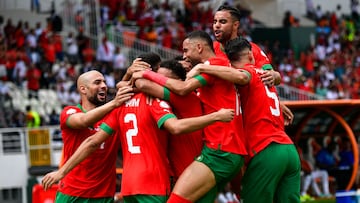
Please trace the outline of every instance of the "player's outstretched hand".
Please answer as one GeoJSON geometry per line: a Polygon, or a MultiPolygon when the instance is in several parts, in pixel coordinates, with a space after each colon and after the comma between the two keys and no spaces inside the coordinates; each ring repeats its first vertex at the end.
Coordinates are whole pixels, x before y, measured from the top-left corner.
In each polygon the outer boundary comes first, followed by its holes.
{"type": "Polygon", "coordinates": [[[218,121],[226,122],[230,122],[234,117],[235,113],[234,109],[221,109],[216,112],[218,117],[218,121]]]}
{"type": "Polygon", "coordinates": [[[51,187],[52,185],[56,183],[64,177],[57,171],[53,171],[55,172],[51,172],[45,175],[41,182],[42,185],[45,191],[51,187]]]}
{"type": "Polygon", "coordinates": [[[284,125],[287,126],[291,124],[292,124],[294,117],[294,115],[289,108],[285,105],[281,103],[280,102],[280,106],[282,109],[283,114],[284,118],[284,125]]]}

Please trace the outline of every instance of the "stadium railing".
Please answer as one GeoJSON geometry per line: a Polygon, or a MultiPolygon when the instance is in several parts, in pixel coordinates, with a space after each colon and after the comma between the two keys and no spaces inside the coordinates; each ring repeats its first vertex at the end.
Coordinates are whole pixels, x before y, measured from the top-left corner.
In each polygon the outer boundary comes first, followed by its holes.
{"type": "Polygon", "coordinates": [[[275,87],[277,87],[278,94],[281,99],[282,100],[289,101],[308,100],[321,100],[325,99],[325,98],[316,94],[295,88],[284,84],[281,84],[275,87]]]}
{"type": "Polygon", "coordinates": [[[0,128],[0,164],[1,168],[0,179],[0,190],[2,194],[9,193],[14,193],[8,197],[0,196],[0,202],[4,201],[12,197],[16,198],[16,202],[22,201],[21,202],[25,203],[30,194],[27,194],[27,188],[29,185],[29,181],[32,177],[44,175],[40,173],[45,173],[57,167],[61,156],[62,142],[60,130],[60,126],[46,126],[39,128],[0,128]]]}

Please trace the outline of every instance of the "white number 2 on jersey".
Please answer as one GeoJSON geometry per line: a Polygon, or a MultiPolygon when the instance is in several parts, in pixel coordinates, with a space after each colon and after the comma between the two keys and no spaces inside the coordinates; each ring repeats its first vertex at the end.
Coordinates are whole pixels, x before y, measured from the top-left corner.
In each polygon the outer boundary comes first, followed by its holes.
{"type": "Polygon", "coordinates": [[[124,122],[127,123],[133,122],[133,129],[129,129],[126,133],[127,144],[128,146],[128,151],[133,154],[139,154],[141,153],[140,146],[134,146],[133,143],[132,137],[135,136],[137,136],[138,132],[137,119],[135,114],[126,114],[125,119],[124,117],[124,122]]]}
{"type": "Polygon", "coordinates": [[[266,85],[265,87],[267,96],[275,101],[274,102],[275,107],[274,109],[271,105],[270,108],[270,110],[272,114],[272,115],[276,116],[280,116],[280,109],[279,100],[276,94],[276,93],[270,91],[266,85]]]}

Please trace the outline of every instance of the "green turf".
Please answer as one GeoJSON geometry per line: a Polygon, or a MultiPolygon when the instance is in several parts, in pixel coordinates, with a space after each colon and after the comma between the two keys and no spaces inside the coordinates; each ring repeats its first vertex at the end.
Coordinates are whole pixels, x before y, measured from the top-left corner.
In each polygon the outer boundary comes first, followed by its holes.
{"type": "Polygon", "coordinates": [[[316,199],[316,200],[301,202],[304,203],[336,203],[336,199],[335,198],[333,199],[316,199]]]}

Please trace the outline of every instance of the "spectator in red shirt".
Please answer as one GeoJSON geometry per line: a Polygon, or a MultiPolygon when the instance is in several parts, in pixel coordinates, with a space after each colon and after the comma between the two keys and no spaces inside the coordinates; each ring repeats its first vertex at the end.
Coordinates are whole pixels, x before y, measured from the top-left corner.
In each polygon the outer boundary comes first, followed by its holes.
{"type": "Polygon", "coordinates": [[[48,33],[50,33],[46,30],[42,30],[39,36],[38,37],[38,44],[40,48],[44,51],[47,50],[45,49],[47,45],[49,40],[48,37],[48,33]]]}
{"type": "Polygon", "coordinates": [[[168,28],[166,26],[162,32],[162,46],[168,48],[172,48],[173,42],[172,44],[173,39],[172,35],[168,28]]]}
{"type": "Polygon", "coordinates": [[[52,65],[55,63],[56,59],[56,50],[54,41],[53,37],[50,37],[49,40],[50,41],[46,44],[44,49],[46,54],[44,55],[47,63],[48,63],[50,69],[52,69],[52,65]]]}
{"type": "Polygon", "coordinates": [[[11,33],[14,35],[14,39],[17,47],[20,48],[22,48],[25,44],[25,35],[23,31],[22,21],[19,21],[19,22],[16,28],[14,33],[11,33]]]}
{"type": "Polygon", "coordinates": [[[5,51],[1,50],[0,51],[0,80],[5,81],[7,80],[7,76],[5,62],[6,64],[5,55],[5,51]]]}
{"type": "Polygon", "coordinates": [[[12,46],[6,51],[5,55],[6,61],[7,79],[9,80],[12,80],[13,70],[15,66],[16,62],[17,54],[16,50],[14,46],[12,46]]]}
{"type": "Polygon", "coordinates": [[[91,47],[89,43],[87,43],[86,47],[83,49],[82,54],[83,61],[85,64],[89,63],[93,63],[95,59],[96,53],[94,49],[92,48],[91,47]]]}
{"type": "Polygon", "coordinates": [[[313,77],[315,73],[315,68],[314,63],[315,65],[316,56],[314,52],[313,53],[313,49],[309,48],[304,52],[302,52],[300,58],[301,66],[305,67],[306,73],[305,72],[306,76],[308,76],[313,77]]]}
{"type": "Polygon", "coordinates": [[[126,17],[126,19],[131,21],[132,20],[136,20],[135,13],[134,14],[133,9],[131,5],[130,1],[126,1],[123,6],[123,9],[125,13],[126,17]]]}
{"type": "Polygon", "coordinates": [[[26,73],[27,84],[28,92],[28,98],[30,99],[34,97],[34,98],[38,99],[38,92],[40,88],[40,83],[41,73],[40,69],[37,68],[34,63],[31,63],[26,73]]]}
{"type": "Polygon", "coordinates": [[[145,7],[146,9],[147,5],[145,0],[137,0],[136,6],[137,4],[135,15],[136,18],[139,18],[145,11],[145,7]]]}
{"type": "Polygon", "coordinates": [[[55,51],[56,55],[56,59],[60,60],[58,61],[63,61],[64,57],[62,42],[62,36],[59,34],[54,34],[53,38],[54,40],[55,51]]]}
{"type": "Polygon", "coordinates": [[[142,40],[146,40],[147,36],[146,38],[146,35],[144,27],[140,27],[136,35],[137,38],[142,40]]]}

